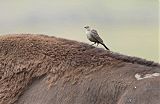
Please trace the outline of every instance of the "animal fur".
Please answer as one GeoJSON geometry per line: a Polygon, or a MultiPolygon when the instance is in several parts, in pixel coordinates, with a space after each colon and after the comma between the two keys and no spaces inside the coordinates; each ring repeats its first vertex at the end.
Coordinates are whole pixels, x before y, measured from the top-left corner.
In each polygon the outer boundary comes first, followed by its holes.
{"type": "MultiPolygon", "coordinates": [[[[23,98],[27,98],[25,94],[30,86],[34,85],[34,81],[40,80],[40,81],[44,82],[43,84],[48,86],[46,92],[52,89],[56,88],[55,85],[59,86],[59,84],[62,80],[63,84],[62,88],[71,81],[71,86],[77,86],[78,83],[80,87],[84,81],[89,81],[90,84],[93,79],[94,84],[92,85],[95,89],[97,91],[99,90],[96,88],[102,87],[108,90],[107,94],[103,96],[108,98],[104,100],[103,98],[95,97],[95,94],[92,95],[96,98],[93,99],[94,104],[99,104],[103,102],[108,102],[105,104],[130,104],[128,103],[130,99],[135,102],[136,97],[128,99],[125,99],[122,97],[131,96],[132,89],[129,87],[138,82],[134,79],[134,75],[137,73],[143,74],[148,73],[160,73],[160,65],[152,61],[148,61],[144,59],[133,57],[123,55],[91,46],[87,44],[78,42],[76,41],[42,35],[20,34],[20,35],[17,34],[13,35],[8,35],[0,36],[0,104],[11,104],[16,103],[20,104],[24,101],[25,102],[23,98]],[[98,85],[93,85],[99,82],[97,81],[102,83],[98,85]],[[104,83],[100,81],[105,78],[104,83]],[[96,76],[99,72],[101,76],[96,76]],[[125,92],[128,88],[129,93],[125,92]]],[[[91,94],[94,89],[89,90],[90,86],[85,83],[87,86],[89,93],[87,94],[91,94]]],[[[89,98],[86,102],[84,99],[84,104],[92,104],[89,98]]],[[[65,104],[77,104],[74,102],[69,102],[65,104]]],[[[154,81],[160,83],[157,77],[154,81]]],[[[154,83],[152,79],[145,79],[154,83]]],[[[61,103],[55,102],[55,104],[59,104],[61,103]]],[[[147,82],[141,82],[142,84],[147,82]]],[[[62,100],[61,104],[64,102],[62,100]]],[[[73,99],[72,97],[69,99],[73,99]]],[[[101,93],[97,92],[95,93],[101,93]]]]}

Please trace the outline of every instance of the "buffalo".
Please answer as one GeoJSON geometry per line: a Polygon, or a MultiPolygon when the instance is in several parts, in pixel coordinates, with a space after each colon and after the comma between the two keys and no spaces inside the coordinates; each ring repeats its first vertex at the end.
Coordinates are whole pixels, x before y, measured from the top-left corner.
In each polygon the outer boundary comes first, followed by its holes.
{"type": "Polygon", "coordinates": [[[0,104],[160,104],[160,64],[140,58],[128,56],[117,53],[92,46],[85,43],[50,36],[35,34],[13,34],[11,35],[1,35],[0,38],[0,104]]]}

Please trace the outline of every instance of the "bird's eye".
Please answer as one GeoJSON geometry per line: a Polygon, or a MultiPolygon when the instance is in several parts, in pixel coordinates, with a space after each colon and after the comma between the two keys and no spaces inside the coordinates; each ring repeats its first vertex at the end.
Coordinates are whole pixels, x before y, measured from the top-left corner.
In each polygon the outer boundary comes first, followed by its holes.
{"type": "Polygon", "coordinates": [[[88,26],[83,27],[86,28],[86,29],[90,27],[88,26]]]}

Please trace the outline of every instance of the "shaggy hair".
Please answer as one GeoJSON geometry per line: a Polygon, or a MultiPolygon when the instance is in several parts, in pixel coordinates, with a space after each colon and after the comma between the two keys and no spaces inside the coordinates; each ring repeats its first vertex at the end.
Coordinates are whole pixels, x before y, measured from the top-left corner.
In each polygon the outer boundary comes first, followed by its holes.
{"type": "Polygon", "coordinates": [[[100,48],[96,48],[87,44],[65,39],[53,37],[42,35],[20,34],[20,35],[17,34],[13,35],[5,35],[0,37],[0,104],[10,104],[14,103],[27,87],[31,84],[33,80],[45,76],[43,75],[48,75],[48,82],[50,86],[67,73],[67,77],[69,76],[70,78],[75,80],[78,76],[85,75],[98,71],[105,67],[116,67],[124,65],[124,63],[138,64],[150,67],[156,67],[160,68],[159,64],[152,61],[148,61],[144,59],[133,57],[123,55],[109,51],[100,48]]]}

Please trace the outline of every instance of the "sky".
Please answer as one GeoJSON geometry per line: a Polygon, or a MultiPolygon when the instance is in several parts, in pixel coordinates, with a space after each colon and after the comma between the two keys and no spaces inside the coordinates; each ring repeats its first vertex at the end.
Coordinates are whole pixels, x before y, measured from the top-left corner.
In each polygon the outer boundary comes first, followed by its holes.
{"type": "Polygon", "coordinates": [[[42,34],[59,37],[85,42],[91,44],[87,39],[85,33],[84,26],[88,25],[96,29],[101,37],[104,41],[107,46],[113,51],[132,56],[135,56],[158,62],[160,62],[160,47],[159,38],[160,40],[159,31],[159,18],[158,14],[159,14],[158,8],[159,0],[82,0],[22,0],[16,0],[12,1],[8,0],[0,0],[0,10],[1,14],[0,19],[0,34],[2,35],[6,34],[23,33],[27,33],[42,34]]]}

